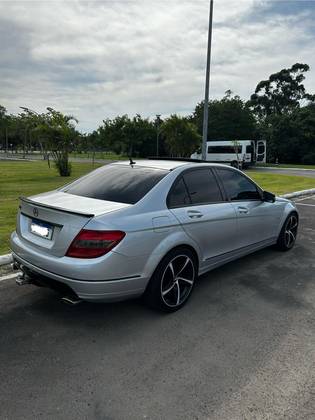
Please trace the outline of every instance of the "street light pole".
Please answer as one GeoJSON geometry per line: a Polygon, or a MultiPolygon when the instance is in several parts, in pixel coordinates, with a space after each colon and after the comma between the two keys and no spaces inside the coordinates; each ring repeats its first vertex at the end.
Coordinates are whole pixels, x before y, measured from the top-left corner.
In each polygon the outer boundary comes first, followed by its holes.
{"type": "Polygon", "coordinates": [[[213,9],[213,1],[215,0],[210,0],[209,26],[208,35],[207,59],[206,72],[205,96],[204,105],[203,131],[202,152],[202,160],[206,160],[207,148],[208,126],[208,112],[209,96],[210,74],[211,57],[212,35],[213,9]]]}

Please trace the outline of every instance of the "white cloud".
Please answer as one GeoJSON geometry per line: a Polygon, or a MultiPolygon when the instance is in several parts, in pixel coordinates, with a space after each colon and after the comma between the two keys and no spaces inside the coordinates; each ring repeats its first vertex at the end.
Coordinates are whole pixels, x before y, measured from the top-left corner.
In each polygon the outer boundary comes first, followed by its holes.
{"type": "MultiPolygon", "coordinates": [[[[126,113],[131,114],[140,113],[145,116],[174,113],[189,113],[203,96],[204,84],[208,15],[208,0],[182,1],[176,0],[155,2],[151,0],[127,1],[58,1],[36,2],[0,2],[1,32],[3,41],[0,45],[0,103],[7,107],[10,112],[18,112],[20,104],[42,111],[47,105],[75,115],[80,119],[80,128],[87,130],[95,128],[104,118],[126,113]]],[[[290,66],[297,61],[306,62],[313,67],[306,84],[310,90],[315,90],[315,57],[313,43],[313,19],[315,15],[315,3],[310,3],[309,14],[305,9],[293,14],[288,13],[272,13],[273,3],[261,0],[216,0],[214,12],[213,57],[211,92],[212,97],[221,97],[227,88],[247,99],[258,82],[279,69],[290,66]]],[[[281,7],[285,12],[286,2],[281,7]]]]}

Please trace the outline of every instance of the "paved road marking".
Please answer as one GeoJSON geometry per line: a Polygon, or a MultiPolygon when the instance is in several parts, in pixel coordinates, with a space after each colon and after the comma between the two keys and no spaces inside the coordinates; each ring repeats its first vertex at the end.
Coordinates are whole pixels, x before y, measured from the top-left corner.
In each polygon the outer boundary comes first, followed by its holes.
{"type": "Polygon", "coordinates": [[[297,198],[296,201],[297,202],[305,200],[311,200],[315,198],[314,196],[307,196],[305,197],[297,198]]]}
{"type": "Polygon", "coordinates": [[[315,207],[315,204],[308,204],[296,202],[296,205],[305,206],[315,207]]]}
{"type": "Polygon", "coordinates": [[[7,280],[13,279],[17,277],[20,273],[21,272],[17,272],[17,273],[10,274],[2,277],[0,277],[0,282],[7,280]]]}

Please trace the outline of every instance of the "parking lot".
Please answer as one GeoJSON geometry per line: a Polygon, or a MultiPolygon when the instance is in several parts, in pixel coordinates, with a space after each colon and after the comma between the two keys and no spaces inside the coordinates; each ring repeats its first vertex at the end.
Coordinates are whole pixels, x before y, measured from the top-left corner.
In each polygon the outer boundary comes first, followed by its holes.
{"type": "Polygon", "coordinates": [[[171,315],[163,315],[150,310],[137,301],[109,305],[84,303],[73,308],[60,303],[55,292],[30,286],[18,287],[13,280],[0,281],[0,419],[9,419],[231,419],[315,419],[315,198],[298,199],[300,222],[298,242],[292,251],[285,254],[272,249],[264,250],[215,270],[202,277],[198,283],[193,296],[185,308],[171,315]]]}

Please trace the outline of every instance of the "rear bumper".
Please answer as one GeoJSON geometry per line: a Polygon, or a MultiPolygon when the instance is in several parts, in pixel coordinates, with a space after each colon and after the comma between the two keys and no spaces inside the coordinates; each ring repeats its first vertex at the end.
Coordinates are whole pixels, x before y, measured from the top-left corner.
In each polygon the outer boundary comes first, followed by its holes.
{"type": "Polygon", "coordinates": [[[97,302],[107,302],[120,301],[137,297],[142,295],[149,280],[150,279],[139,276],[133,276],[133,277],[102,281],[85,281],[73,279],[55,274],[38,267],[27,261],[15,253],[13,252],[12,254],[15,261],[24,266],[36,276],[37,275],[47,278],[46,284],[49,288],[49,278],[54,282],[58,282],[66,285],[78,296],[83,300],[97,302]]]}

